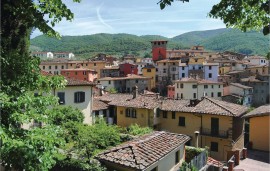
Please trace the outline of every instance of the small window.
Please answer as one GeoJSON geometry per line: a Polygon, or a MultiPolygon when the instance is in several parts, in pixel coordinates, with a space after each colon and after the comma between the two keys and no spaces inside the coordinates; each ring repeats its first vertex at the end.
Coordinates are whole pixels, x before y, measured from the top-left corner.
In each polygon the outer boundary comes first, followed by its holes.
{"type": "Polygon", "coordinates": [[[157,109],[156,113],[156,117],[159,118],[160,114],[160,109],[157,109]]]}
{"type": "Polygon", "coordinates": [[[138,83],[139,82],[136,78],[135,82],[138,83]]]}
{"type": "Polygon", "coordinates": [[[136,109],[131,109],[132,113],[131,111],[131,117],[133,118],[137,118],[136,111],[136,109]]]}
{"type": "Polygon", "coordinates": [[[221,97],[221,92],[218,92],[217,96],[220,97],[221,97]]]}
{"type": "Polygon", "coordinates": [[[163,63],[164,67],[166,64],[167,63],[163,63]]]}
{"type": "Polygon", "coordinates": [[[167,118],[167,111],[163,111],[163,118],[167,118]]]}
{"type": "Polygon", "coordinates": [[[164,73],[166,73],[166,69],[164,67],[163,72],[164,73]]]}
{"type": "Polygon", "coordinates": [[[180,159],[179,155],[179,151],[178,150],[175,154],[175,164],[179,163],[180,159]]]}
{"type": "Polygon", "coordinates": [[[131,115],[131,113],[129,109],[128,108],[124,111],[126,111],[125,115],[126,113],[126,117],[130,117],[131,115]]]}
{"type": "Polygon", "coordinates": [[[75,72],[75,75],[77,75],[77,72],[75,72]]]}
{"type": "Polygon", "coordinates": [[[175,112],[173,110],[172,115],[172,119],[175,119],[175,112]]]}
{"type": "Polygon", "coordinates": [[[49,66],[49,69],[51,69],[51,66],[49,66]]]}
{"type": "Polygon", "coordinates": [[[208,85],[204,85],[204,89],[208,89],[208,85]]]}
{"type": "Polygon", "coordinates": [[[185,78],[185,73],[182,73],[182,78],[185,78]]]}
{"type": "Polygon", "coordinates": [[[183,99],[183,93],[181,93],[181,99],[183,99]]]}
{"type": "Polygon", "coordinates": [[[108,84],[111,84],[111,81],[109,79],[108,84]]]}
{"type": "Polygon", "coordinates": [[[64,105],[65,103],[65,92],[58,92],[57,95],[59,99],[59,101],[58,101],[60,105],[64,105]]]}
{"type": "Polygon", "coordinates": [[[184,88],[184,86],[182,82],[180,85],[180,88],[184,88]]]}
{"type": "Polygon", "coordinates": [[[212,78],[212,73],[209,73],[208,77],[209,75],[209,78],[212,78]]]}
{"type": "Polygon", "coordinates": [[[212,97],[214,97],[214,93],[212,91],[211,96],[212,97]]]}
{"type": "Polygon", "coordinates": [[[193,93],[193,98],[196,99],[196,93],[193,93]]]}
{"type": "Polygon", "coordinates": [[[185,117],[179,117],[179,124],[177,125],[181,126],[185,126],[185,117]]]}
{"type": "Polygon", "coordinates": [[[45,66],[43,66],[43,71],[45,68],[45,66]]]}
{"type": "Polygon", "coordinates": [[[64,66],[62,64],[61,69],[64,69],[64,66]]]}
{"type": "Polygon", "coordinates": [[[59,67],[55,66],[55,70],[56,69],[59,67]]]}
{"type": "Polygon", "coordinates": [[[94,66],[96,66],[96,63],[94,63],[94,66]]]}
{"type": "Polygon", "coordinates": [[[210,150],[216,152],[218,152],[218,143],[216,142],[211,142],[211,145],[210,150]]]}
{"type": "Polygon", "coordinates": [[[182,70],[186,69],[184,68],[186,67],[182,67],[182,70]]]}
{"type": "Polygon", "coordinates": [[[72,64],[69,65],[72,66],[72,64]]]}
{"type": "Polygon", "coordinates": [[[74,103],[81,103],[85,101],[85,92],[75,92],[74,95],[74,103]]]}
{"type": "Polygon", "coordinates": [[[86,71],[83,71],[83,75],[86,75],[86,71]]]}
{"type": "Polygon", "coordinates": [[[211,85],[212,89],[214,88],[214,85],[211,85]]]}
{"type": "Polygon", "coordinates": [[[197,88],[197,85],[192,85],[193,90],[194,89],[197,88]]]}
{"type": "Polygon", "coordinates": [[[147,69],[147,72],[151,72],[151,69],[147,69]]]}
{"type": "Polygon", "coordinates": [[[209,66],[209,70],[212,70],[212,66],[209,66]]]}

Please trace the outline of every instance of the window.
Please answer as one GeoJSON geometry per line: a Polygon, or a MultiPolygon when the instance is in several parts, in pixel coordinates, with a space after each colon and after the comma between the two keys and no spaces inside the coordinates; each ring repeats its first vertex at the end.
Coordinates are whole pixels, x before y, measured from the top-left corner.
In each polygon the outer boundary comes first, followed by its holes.
{"type": "Polygon", "coordinates": [[[177,164],[178,163],[180,158],[179,157],[179,152],[178,150],[175,154],[175,164],[177,164]]]}
{"type": "Polygon", "coordinates": [[[96,63],[94,63],[94,66],[96,66],[96,63]]]}
{"type": "Polygon", "coordinates": [[[180,88],[184,88],[184,86],[182,82],[180,85],[180,88]]]}
{"type": "Polygon", "coordinates": [[[61,69],[64,69],[64,66],[62,64],[61,69]]]}
{"type": "Polygon", "coordinates": [[[210,78],[212,78],[212,73],[209,73],[208,76],[210,78]]]}
{"type": "Polygon", "coordinates": [[[163,63],[164,67],[166,64],[167,63],[163,63]]]}
{"type": "Polygon", "coordinates": [[[192,85],[193,90],[194,89],[197,88],[197,85],[192,85]]]}
{"type": "Polygon", "coordinates": [[[151,170],[152,171],[158,171],[158,168],[156,167],[151,170]]]}
{"type": "Polygon", "coordinates": [[[176,71],[176,68],[174,67],[172,67],[172,71],[176,71]]]}
{"type": "Polygon", "coordinates": [[[210,150],[216,152],[218,152],[218,143],[216,142],[211,142],[211,145],[210,150]]]}
{"type": "Polygon", "coordinates": [[[185,126],[185,117],[179,117],[179,124],[177,125],[181,126],[185,126]]]}
{"type": "Polygon", "coordinates": [[[157,109],[156,113],[156,117],[159,118],[160,114],[160,109],[157,109]]]}
{"type": "Polygon", "coordinates": [[[75,92],[74,95],[74,103],[81,103],[85,101],[85,92],[75,92]]]}
{"type": "Polygon", "coordinates": [[[43,66],[43,69],[45,69],[45,66],[43,66]]]}
{"type": "Polygon", "coordinates": [[[51,69],[51,66],[49,66],[49,69],[51,69]]]}
{"type": "Polygon", "coordinates": [[[59,67],[55,66],[55,70],[56,69],[59,67]]]}
{"type": "Polygon", "coordinates": [[[193,93],[193,98],[196,99],[196,93],[193,93]]]}
{"type": "Polygon", "coordinates": [[[124,111],[126,111],[125,115],[126,113],[126,117],[130,117],[131,115],[129,108],[128,108],[124,111]]]}
{"type": "Polygon", "coordinates": [[[212,66],[209,66],[209,70],[212,70],[212,66]]]}
{"type": "Polygon", "coordinates": [[[75,72],[75,75],[77,75],[77,72],[75,72]]]}
{"type": "Polygon", "coordinates": [[[212,97],[214,97],[214,93],[212,91],[211,96],[212,97]]]}
{"type": "Polygon", "coordinates": [[[181,93],[181,99],[183,99],[183,93],[181,93]]]}
{"type": "Polygon", "coordinates": [[[166,69],[163,69],[163,73],[166,73],[166,69]]]}
{"type": "Polygon", "coordinates": [[[111,84],[111,81],[109,79],[108,84],[111,84]]]}
{"type": "Polygon", "coordinates": [[[186,77],[185,76],[185,73],[182,73],[182,78],[186,77]]]}
{"type": "Polygon", "coordinates": [[[151,72],[151,69],[147,69],[147,72],[151,72]]]}
{"type": "Polygon", "coordinates": [[[214,85],[211,85],[212,89],[214,88],[214,85]]]}
{"type": "Polygon", "coordinates": [[[65,103],[65,92],[58,92],[57,95],[59,99],[58,101],[60,105],[66,104],[65,103]]]}
{"type": "Polygon", "coordinates": [[[204,85],[204,89],[208,89],[208,85],[204,85]]]}
{"type": "Polygon", "coordinates": [[[138,80],[136,78],[135,82],[138,83],[138,80]]]}
{"type": "Polygon", "coordinates": [[[219,89],[221,87],[219,84],[219,89]]]}
{"type": "Polygon", "coordinates": [[[132,110],[131,117],[133,118],[137,118],[136,113],[136,109],[132,109],[131,112],[132,110]]]}
{"type": "Polygon", "coordinates": [[[167,111],[163,111],[163,118],[167,118],[167,111]]]}
{"type": "Polygon", "coordinates": [[[218,92],[217,96],[220,97],[221,97],[221,92],[218,92]]]}
{"type": "Polygon", "coordinates": [[[86,75],[86,71],[83,71],[83,75],[86,75]]]}
{"type": "Polygon", "coordinates": [[[175,119],[175,112],[173,110],[172,115],[172,119],[175,119]]]}
{"type": "Polygon", "coordinates": [[[72,66],[72,64],[69,65],[72,66]]]}
{"type": "Polygon", "coordinates": [[[186,69],[184,68],[186,67],[182,67],[182,70],[186,69]]]}

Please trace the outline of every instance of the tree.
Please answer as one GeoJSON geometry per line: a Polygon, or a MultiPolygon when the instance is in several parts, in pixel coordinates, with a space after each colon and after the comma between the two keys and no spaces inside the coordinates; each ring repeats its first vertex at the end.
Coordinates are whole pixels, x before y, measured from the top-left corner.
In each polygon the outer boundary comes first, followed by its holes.
{"type": "MultiPolygon", "coordinates": [[[[269,0],[246,0],[242,1],[232,0],[221,0],[219,3],[213,6],[209,14],[210,17],[215,18],[221,18],[228,28],[229,27],[237,28],[243,31],[251,30],[256,29],[254,30],[259,30],[263,29],[263,34],[265,35],[269,34],[270,27],[269,22],[270,24],[269,9],[270,5],[269,0]]],[[[173,0],[160,0],[158,3],[160,4],[160,8],[163,9],[167,6],[172,4],[171,3],[175,1],[173,0]]],[[[178,0],[184,2],[189,2],[189,0],[178,0]]]]}
{"type": "Polygon", "coordinates": [[[270,52],[268,52],[266,56],[266,59],[269,60],[270,60],[270,52]]]}
{"type": "MultiPolygon", "coordinates": [[[[54,158],[55,154],[58,153],[58,147],[65,141],[58,135],[62,135],[62,131],[61,127],[55,125],[51,122],[52,110],[57,103],[57,99],[52,96],[41,96],[41,94],[50,94],[52,89],[63,88],[65,84],[63,77],[45,77],[40,74],[39,64],[40,62],[38,58],[30,56],[29,51],[29,42],[32,29],[38,28],[42,32],[51,36],[59,37],[58,33],[54,31],[52,27],[64,17],[68,20],[72,19],[73,15],[69,9],[63,4],[61,0],[57,1],[52,0],[42,1],[23,0],[19,1],[3,0],[1,2],[1,70],[1,91],[0,95],[1,117],[0,138],[1,136],[0,159],[2,164],[8,169],[12,167],[19,170],[49,170],[56,162],[54,158]],[[25,129],[23,126],[31,124],[33,121],[45,123],[43,127],[35,127],[31,129],[25,129]],[[38,90],[39,95],[35,96],[33,92],[38,90]],[[44,18],[45,14],[49,16],[50,20],[44,18]]],[[[80,0],[73,0],[77,2],[80,0]]]]}

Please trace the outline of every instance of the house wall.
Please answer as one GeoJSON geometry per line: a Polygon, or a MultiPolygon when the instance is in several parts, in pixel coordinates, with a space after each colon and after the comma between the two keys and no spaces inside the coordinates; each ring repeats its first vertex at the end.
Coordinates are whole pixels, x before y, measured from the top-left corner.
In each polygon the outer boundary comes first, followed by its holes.
{"type": "Polygon", "coordinates": [[[97,77],[97,73],[96,75],[95,71],[82,70],[78,70],[74,69],[76,70],[67,70],[61,71],[61,75],[71,78],[73,78],[81,80],[89,81],[93,82],[97,77]],[[83,74],[85,71],[85,75],[83,74]]]}
{"type": "Polygon", "coordinates": [[[133,87],[136,86],[138,87],[138,91],[141,92],[142,92],[147,89],[147,90],[151,90],[150,89],[149,85],[150,79],[127,79],[126,82],[126,92],[132,92],[133,87]]]}
{"type": "Polygon", "coordinates": [[[46,64],[41,64],[39,65],[40,69],[49,73],[58,75],[58,74],[60,75],[62,69],[67,69],[67,64],[63,63],[44,63],[46,64]]]}
{"type": "Polygon", "coordinates": [[[205,84],[206,85],[208,85],[208,87],[206,90],[204,87],[204,84],[196,84],[198,83],[194,82],[184,82],[183,85],[184,85],[182,89],[180,85],[181,83],[182,82],[178,82],[174,84],[175,88],[175,98],[181,98],[181,92],[183,95],[183,99],[194,99],[194,92],[195,94],[196,92],[196,97],[195,99],[200,99],[204,96],[204,92],[208,97],[212,97],[216,99],[221,99],[221,97],[223,94],[223,85],[221,84],[205,84]],[[221,92],[221,96],[219,98],[218,96],[218,92],[221,92]],[[197,85],[197,88],[193,88],[192,86],[195,85],[197,85]],[[213,85],[213,89],[212,86],[212,85],[213,85]],[[213,97],[212,95],[213,92],[213,97]]]}
{"type": "Polygon", "coordinates": [[[77,65],[78,64],[85,68],[95,70],[97,73],[97,78],[100,78],[101,73],[101,69],[105,68],[106,62],[107,61],[70,61],[72,62],[68,62],[67,65],[68,69],[75,69],[77,65]]]}
{"type": "Polygon", "coordinates": [[[67,86],[63,89],[60,89],[56,90],[54,95],[57,96],[57,93],[60,92],[65,92],[65,105],[69,105],[75,108],[78,108],[84,115],[84,122],[82,123],[88,124],[92,124],[92,87],[90,86],[67,86]],[[86,92],[85,93],[85,101],[82,103],[74,103],[74,93],[80,91],[86,92]]]}
{"type": "Polygon", "coordinates": [[[131,124],[135,124],[135,123],[143,127],[146,127],[150,125],[148,125],[149,113],[153,113],[154,112],[147,109],[143,109],[137,108],[136,109],[137,118],[127,117],[126,118],[126,113],[125,113],[127,108],[125,107],[117,106],[117,125],[123,127],[127,127],[131,125],[131,124]]]}
{"type": "Polygon", "coordinates": [[[179,79],[181,80],[183,78],[188,77],[189,73],[189,69],[188,66],[179,66],[179,79]]]}
{"type": "Polygon", "coordinates": [[[270,117],[268,116],[259,116],[261,117],[256,117],[250,118],[250,133],[249,131],[250,139],[250,143],[251,141],[253,145],[253,149],[261,150],[265,151],[269,151],[269,133],[270,117]]]}
{"type": "Polygon", "coordinates": [[[146,66],[146,64],[139,63],[138,65],[137,63],[138,73],[136,74],[141,75],[142,75],[142,68],[146,66]]]}
{"type": "Polygon", "coordinates": [[[227,73],[231,71],[231,66],[220,66],[219,69],[219,74],[222,75],[227,73]]]}
{"type": "Polygon", "coordinates": [[[138,74],[138,70],[137,66],[132,64],[126,63],[122,64],[119,65],[120,76],[127,76],[129,74],[136,74],[136,75],[138,74]]]}
{"type": "Polygon", "coordinates": [[[216,81],[217,83],[218,79],[219,67],[218,65],[214,65],[208,66],[210,65],[204,65],[203,69],[204,71],[204,79],[214,81],[216,81]],[[209,75],[211,72],[212,76],[210,79],[209,75]],[[210,68],[211,66],[211,70],[210,68]]]}
{"type": "Polygon", "coordinates": [[[145,77],[151,78],[149,82],[150,83],[149,88],[150,86],[150,91],[151,89],[156,87],[156,68],[145,68],[143,69],[142,70],[142,75],[145,77]],[[151,70],[149,73],[148,70],[151,70]]]}

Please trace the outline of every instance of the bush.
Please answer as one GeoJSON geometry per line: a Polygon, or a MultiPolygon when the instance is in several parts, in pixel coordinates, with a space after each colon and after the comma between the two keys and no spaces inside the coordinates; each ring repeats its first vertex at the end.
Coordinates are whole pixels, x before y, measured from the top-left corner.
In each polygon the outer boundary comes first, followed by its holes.
{"type": "Polygon", "coordinates": [[[127,133],[135,136],[139,135],[143,135],[149,133],[150,133],[154,130],[152,128],[146,127],[141,127],[137,124],[134,124],[130,125],[127,129],[127,133]]]}
{"type": "Polygon", "coordinates": [[[202,148],[198,148],[186,146],[185,149],[185,161],[188,163],[196,156],[200,154],[202,152],[206,150],[207,149],[202,148]]]}

